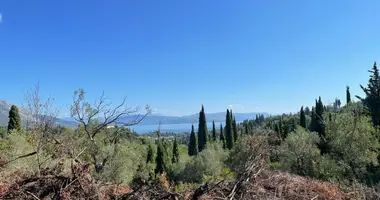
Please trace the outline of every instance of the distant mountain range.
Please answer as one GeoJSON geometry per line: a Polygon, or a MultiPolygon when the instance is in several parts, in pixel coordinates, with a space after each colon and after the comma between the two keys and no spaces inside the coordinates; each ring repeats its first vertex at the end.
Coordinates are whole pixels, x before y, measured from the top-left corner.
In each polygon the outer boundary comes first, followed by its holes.
{"type": "MultiPolygon", "coordinates": [[[[152,115],[146,117],[139,125],[156,125],[160,123],[163,124],[175,124],[194,123],[198,123],[199,114],[192,114],[194,115],[179,116],[181,117],[174,116],[152,115]]],[[[0,125],[7,125],[8,121],[8,116],[10,108],[12,104],[6,101],[0,101],[0,125]]],[[[255,119],[257,114],[262,114],[267,117],[269,114],[264,112],[264,113],[253,112],[251,113],[233,113],[237,121],[242,121],[248,119],[255,119]]],[[[206,120],[209,122],[213,121],[218,122],[224,122],[226,114],[225,112],[219,112],[217,113],[206,113],[206,120]]],[[[77,123],[71,118],[57,118],[56,120],[59,125],[70,127],[76,127],[77,123]]],[[[136,115],[130,116],[120,118],[119,121],[121,123],[126,123],[136,118],[136,115]]],[[[26,112],[20,108],[19,109],[22,120],[26,119],[26,112]]]]}
{"type": "MultiPolygon", "coordinates": [[[[13,104],[9,102],[3,100],[1,101],[0,102],[0,126],[5,126],[8,124],[9,118],[9,111],[11,107],[13,104]]],[[[56,120],[56,124],[59,125],[67,127],[76,127],[77,125],[77,123],[73,121],[62,119],[57,118],[56,120]]],[[[26,121],[27,117],[27,112],[19,106],[18,107],[20,116],[23,123],[26,121]]]]}
{"type": "MultiPolygon", "coordinates": [[[[141,123],[141,125],[155,125],[160,123],[161,121],[161,124],[173,124],[194,123],[198,123],[199,119],[199,114],[195,114],[191,115],[188,115],[179,117],[173,116],[169,116],[155,115],[147,116],[141,123]]],[[[266,117],[270,116],[269,115],[268,113],[259,113],[254,112],[250,113],[233,113],[237,121],[242,121],[248,119],[255,119],[256,115],[258,114],[262,114],[266,117]]],[[[206,113],[206,120],[209,122],[213,121],[218,122],[223,122],[225,121],[226,113],[224,112],[220,112],[216,113],[206,113]]],[[[121,122],[125,123],[135,118],[137,116],[130,116],[128,117],[124,117],[119,120],[121,122]]]]}

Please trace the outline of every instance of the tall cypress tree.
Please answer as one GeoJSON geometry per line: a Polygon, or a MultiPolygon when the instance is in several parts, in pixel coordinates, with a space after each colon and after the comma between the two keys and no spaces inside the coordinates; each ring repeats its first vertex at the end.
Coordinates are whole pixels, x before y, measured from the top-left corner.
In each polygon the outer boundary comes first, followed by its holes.
{"type": "Polygon", "coordinates": [[[9,113],[8,131],[9,134],[12,130],[15,130],[20,131],[21,129],[21,118],[19,114],[19,112],[17,106],[13,105],[12,105],[10,110],[9,113]]]}
{"type": "Polygon", "coordinates": [[[302,105],[300,112],[300,126],[301,126],[306,129],[306,116],[302,105]]]}
{"type": "Polygon", "coordinates": [[[232,124],[233,131],[234,139],[235,144],[238,138],[238,130],[237,129],[236,120],[234,116],[232,123],[232,124]]]}
{"type": "Polygon", "coordinates": [[[202,108],[199,115],[199,120],[198,137],[198,148],[199,152],[203,151],[206,147],[208,136],[207,124],[205,114],[203,105],[202,104],[202,108]]]}
{"type": "Polygon", "coordinates": [[[160,139],[160,130],[158,130],[157,133],[158,137],[157,144],[157,148],[156,163],[155,174],[162,174],[166,169],[164,154],[164,148],[160,139]]]}
{"type": "Polygon", "coordinates": [[[319,142],[318,147],[321,151],[321,154],[324,154],[329,152],[329,148],[327,139],[325,133],[325,123],[323,115],[324,111],[324,107],[320,96],[317,102],[316,100],[315,118],[316,116],[316,126],[315,131],[319,134],[320,140],[320,144],[319,142]]]}
{"type": "Polygon", "coordinates": [[[346,102],[347,104],[351,103],[351,99],[350,90],[349,86],[346,86],[346,102]]]}
{"type": "Polygon", "coordinates": [[[189,156],[192,156],[197,155],[198,151],[197,146],[197,141],[194,129],[194,125],[192,125],[192,131],[191,129],[190,139],[188,147],[188,152],[189,156]]]}
{"type": "Polygon", "coordinates": [[[220,133],[219,138],[223,145],[223,149],[227,148],[226,147],[226,143],[223,131],[223,127],[221,123],[220,126],[220,133]]]}
{"type": "Polygon", "coordinates": [[[317,119],[315,109],[316,108],[312,107],[311,116],[311,122],[309,128],[310,131],[312,132],[316,131],[316,123],[317,125],[316,117],[317,119]]]}
{"type": "Polygon", "coordinates": [[[148,150],[146,163],[150,163],[148,162],[152,163],[154,161],[153,148],[151,144],[148,145],[148,150]]]}
{"type": "Polygon", "coordinates": [[[246,124],[245,125],[245,132],[248,136],[249,132],[248,127],[248,123],[246,124]]]}
{"type": "Polygon", "coordinates": [[[230,113],[230,112],[227,108],[226,119],[225,132],[226,142],[226,146],[228,149],[232,149],[234,141],[233,137],[232,126],[232,121],[230,113]]]}
{"type": "Polygon", "coordinates": [[[177,139],[175,138],[173,145],[172,160],[173,165],[174,163],[178,163],[179,159],[179,155],[178,146],[177,139]]]}
{"type": "Polygon", "coordinates": [[[213,120],[212,134],[213,141],[216,141],[216,132],[215,123],[213,120]]]}
{"type": "Polygon", "coordinates": [[[297,127],[297,122],[295,117],[293,116],[291,119],[291,124],[292,122],[291,127],[291,132],[295,131],[297,127]]]}
{"type": "Polygon", "coordinates": [[[324,111],[324,107],[320,96],[317,102],[316,100],[316,111],[315,109],[316,117],[316,129],[315,131],[319,133],[320,137],[325,137],[325,124],[323,115],[324,111]]]}
{"type": "Polygon", "coordinates": [[[379,71],[375,62],[371,71],[370,69],[369,71],[371,74],[368,82],[367,87],[360,85],[361,88],[364,92],[366,96],[365,98],[360,98],[362,97],[356,96],[356,97],[360,99],[364,105],[371,115],[373,125],[376,126],[380,126],[380,78],[379,71]]]}

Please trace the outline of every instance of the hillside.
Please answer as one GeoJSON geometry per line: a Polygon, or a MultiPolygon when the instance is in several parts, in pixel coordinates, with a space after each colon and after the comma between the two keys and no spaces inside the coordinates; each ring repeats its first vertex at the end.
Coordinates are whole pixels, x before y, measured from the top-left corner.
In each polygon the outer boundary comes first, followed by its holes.
{"type": "MultiPolygon", "coordinates": [[[[9,111],[12,105],[15,105],[10,102],[3,100],[1,100],[0,103],[0,126],[4,126],[8,124],[8,119],[9,111]]],[[[72,121],[58,118],[56,120],[57,125],[59,125],[69,127],[75,127],[76,125],[76,123],[72,121]]],[[[19,110],[19,113],[23,122],[25,122],[27,118],[27,114],[25,110],[20,106],[18,106],[19,110]]]]}

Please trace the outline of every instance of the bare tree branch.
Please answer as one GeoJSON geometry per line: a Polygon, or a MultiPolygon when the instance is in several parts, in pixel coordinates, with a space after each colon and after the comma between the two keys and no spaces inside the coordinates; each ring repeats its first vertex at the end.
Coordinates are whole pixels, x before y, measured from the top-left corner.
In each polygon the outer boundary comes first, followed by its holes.
{"type": "Polygon", "coordinates": [[[93,146],[91,154],[96,171],[100,172],[106,163],[117,154],[117,145],[120,137],[119,128],[117,128],[115,133],[112,135],[106,131],[107,127],[112,124],[120,124],[120,119],[127,116],[136,115],[136,117],[128,122],[122,123],[122,127],[128,126],[135,125],[141,122],[151,111],[149,106],[146,106],[146,111],[144,115],[136,114],[140,111],[140,107],[134,107],[134,108],[126,106],[126,96],[120,104],[113,108],[111,107],[111,103],[109,103],[105,97],[104,91],[97,101],[95,101],[92,105],[86,101],[85,96],[85,92],[82,88],[74,92],[72,107],[70,107],[71,115],[81,126],[83,126],[85,132],[91,142],[93,146]],[[98,158],[100,147],[96,143],[95,139],[98,134],[103,131],[105,131],[107,141],[114,145],[113,155],[108,155],[102,158],[98,158]]]}

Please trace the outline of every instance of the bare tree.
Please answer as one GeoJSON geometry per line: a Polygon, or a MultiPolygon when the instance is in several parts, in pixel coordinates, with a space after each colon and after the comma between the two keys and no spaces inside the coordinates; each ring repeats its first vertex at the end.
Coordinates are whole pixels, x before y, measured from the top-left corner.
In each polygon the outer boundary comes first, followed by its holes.
{"type": "Polygon", "coordinates": [[[53,105],[54,99],[48,97],[47,99],[43,99],[40,94],[40,90],[39,83],[37,83],[34,88],[28,91],[25,96],[25,103],[27,104],[22,107],[26,113],[26,130],[33,136],[36,143],[36,147],[35,154],[37,156],[38,170],[38,175],[40,172],[42,163],[44,163],[40,160],[41,156],[41,151],[44,146],[45,145],[53,141],[58,143],[58,141],[54,139],[53,134],[55,126],[56,118],[58,114],[58,110],[54,109],[53,105]]]}
{"type": "Polygon", "coordinates": [[[70,108],[71,116],[82,126],[91,146],[91,152],[90,152],[96,172],[100,173],[103,171],[104,167],[109,159],[115,157],[117,153],[117,145],[119,142],[120,137],[122,133],[122,127],[125,127],[135,125],[141,122],[151,111],[150,107],[146,105],[144,114],[139,114],[140,107],[130,107],[126,106],[126,98],[124,98],[122,102],[114,107],[112,105],[105,97],[103,93],[98,100],[91,104],[85,99],[85,92],[82,88],[74,92],[73,103],[70,108]],[[96,139],[96,138],[101,131],[105,132],[110,144],[113,144],[114,153],[104,156],[101,155],[101,148],[96,139]],[[107,131],[107,127],[111,125],[115,125],[116,130],[111,133],[107,131]],[[133,118],[127,122],[121,122],[120,119],[129,116],[133,118]]]}

